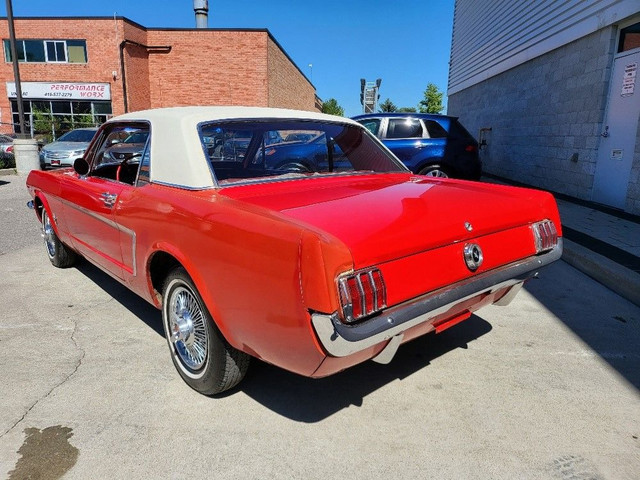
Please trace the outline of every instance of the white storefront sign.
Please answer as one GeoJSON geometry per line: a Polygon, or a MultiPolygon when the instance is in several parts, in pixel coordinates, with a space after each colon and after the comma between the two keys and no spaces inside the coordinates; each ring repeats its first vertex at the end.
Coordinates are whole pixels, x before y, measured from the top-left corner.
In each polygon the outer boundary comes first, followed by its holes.
{"type": "MultiPolygon", "coordinates": [[[[22,99],[69,100],[111,100],[110,83],[81,83],[59,82],[21,82],[22,94],[22,99]]],[[[7,94],[8,98],[16,98],[16,90],[14,82],[6,82],[7,94]]]]}

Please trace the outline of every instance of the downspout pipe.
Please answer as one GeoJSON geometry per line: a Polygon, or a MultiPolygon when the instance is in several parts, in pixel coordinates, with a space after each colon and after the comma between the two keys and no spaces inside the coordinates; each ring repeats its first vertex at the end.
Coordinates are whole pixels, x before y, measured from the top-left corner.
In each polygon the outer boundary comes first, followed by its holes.
{"type": "Polygon", "coordinates": [[[122,86],[123,90],[124,110],[125,114],[129,112],[128,103],[127,85],[126,78],[126,73],[124,57],[125,46],[130,45],[146,49],[148,54],[153,53],[169,53],[173,47],[169,45],[165,46],[159,45],[146,45],[130,40],[123,40],[119,46],[120,61],[121,69],[122,86]]]}

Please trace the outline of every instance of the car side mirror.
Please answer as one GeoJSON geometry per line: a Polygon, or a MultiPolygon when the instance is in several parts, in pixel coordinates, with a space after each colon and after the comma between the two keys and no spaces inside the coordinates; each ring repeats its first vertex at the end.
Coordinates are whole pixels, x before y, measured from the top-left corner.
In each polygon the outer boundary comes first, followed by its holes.
{"type": "Polygon", "coordinates": [[[75,171],[75,172],[82,176],[86,176],[89,172],[89,165],[87,161],[83,158],[77,158],[74,162],[73,167],[75,171]]]}

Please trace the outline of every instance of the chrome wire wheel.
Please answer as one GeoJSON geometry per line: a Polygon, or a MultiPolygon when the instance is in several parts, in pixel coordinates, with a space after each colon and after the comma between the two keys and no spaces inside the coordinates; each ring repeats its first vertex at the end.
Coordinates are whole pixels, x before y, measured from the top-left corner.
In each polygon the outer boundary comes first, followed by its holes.
{"type": "Polygon", "coordinates": [[[57,239],[52,225],[49,216],[43,208],[42,217],[42,235],[49,258],[52,259],[55,257],[56,251],[56,241],[57,239]]]}
{"type": "Polygon", "coordinates": [[[191,371],[198,371],[205,365],[208,353],[209,334],[205,324],[206,320],[198,300],[191,291],[183,286],[179,286],[171,292],[168,308],[168,326],[171,344],[181,363],[191,371]]]}

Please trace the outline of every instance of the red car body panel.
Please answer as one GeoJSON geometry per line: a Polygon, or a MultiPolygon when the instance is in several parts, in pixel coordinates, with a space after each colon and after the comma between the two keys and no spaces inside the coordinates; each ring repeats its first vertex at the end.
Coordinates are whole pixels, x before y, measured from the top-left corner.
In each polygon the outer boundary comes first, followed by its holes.
{"type": "MultiPolygon", "coordinates": [[[[148,274],[149,264],[155,252],[167,252],[176,258],[189,273],[224,335],[234,347],[284,368],[308,376],[325,376],[372,357],[384,348],[384,343],[348,357],[327,357],[312,330],[309,311],[331,312],[338,309],[338,299],[333,285],[339,273],[374,265],[381,269],[388,287],[388,305],[394,305],[470,276],[461,258],[464,241],[482,236],[486,260],[478,273],[535,253],[528,223],[540,219],[541,209],[559,226],[559,219],[552,197],[545,193],[508,187],[489,187],[469,182],[432,180],[408,174],[339,176],[319,179],[267,183],[215,190],[193,191],[153,184],[137,187],[118,184],[118,196],[114,210],[103,208],[101,191],[113,191],[115,182],[94,178],[85,179],[68,170],[52,172],[33,172],[28,180],[33,195],[41,198],[56,217],[59,237],[97,265],[109,272],[151,303],[159,305],[148,274]],[[470,233],[463,227],[466,220],[475,227],[470,233]],[[505,205],[504,197],[514,199],[505,205]],[[135,244],[130,233],[135,231],[135,244]]],[[[434,328],[427,324],[405,334],[405,341],[434,328]]],[[[492,299],[477,299],[478,307],[492,299]]],[[[476,308],[461,308],[464,315],[476,308]]]]}

